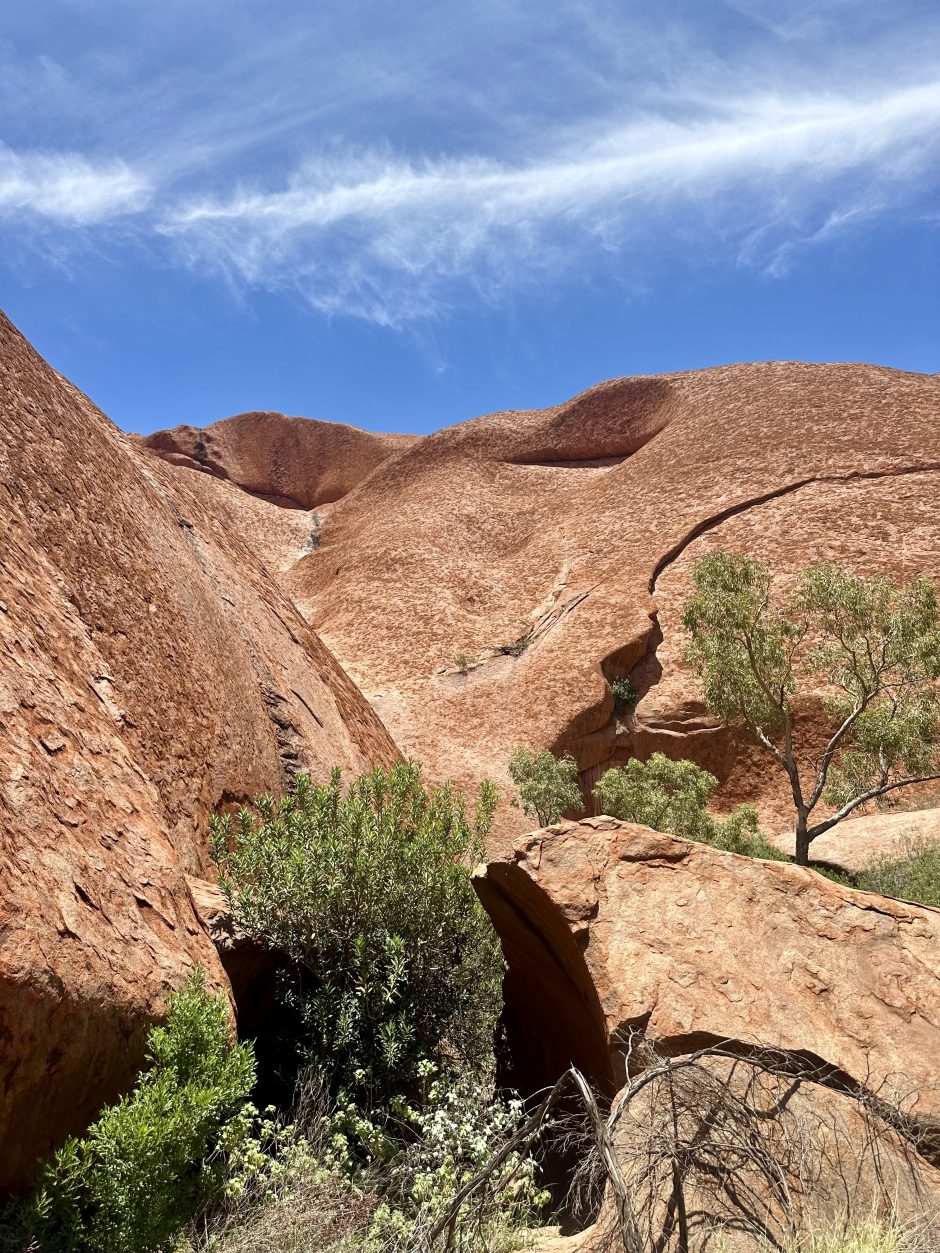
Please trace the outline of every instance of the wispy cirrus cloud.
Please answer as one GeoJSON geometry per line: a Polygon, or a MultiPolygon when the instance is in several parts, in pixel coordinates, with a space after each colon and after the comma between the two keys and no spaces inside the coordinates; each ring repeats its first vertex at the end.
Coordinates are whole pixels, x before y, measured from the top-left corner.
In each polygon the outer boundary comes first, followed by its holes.
{"type": "Polygon", "coordinates": [[[130,243],[149,264],[195,268],[241,289],[298,292],[315,309],[397,327],[532,286],[559,292],[599,275],[644,288],[658,261],[752,267],[780,277],[806,252],[883,221],[925,214],[936,195],[940,97],[940,53],[927,0],[896,0],[889,15],[880,0],[674,0],[667,15],[636,0],[576,0],[547,10],[538,0],[470,0],[434,11],[414,0],[388,8],[366,0],[326,0],[314,10],[302,0],[280,0],[272,7],[236,0],[139,6],[119,0],[38,0],[10,15],[0,47],[0,223],[10,240],[39,238],[47,258],[130,243]]]}
{"type": "Polygon", "coordinates": [[[226,195],[193,198],[168,208],[157,228],[175,241],[191,263],[216,268],[237,281],[269,288],[295,288],[322,311],[352,313],[391,326],[434,312],[449,300],[454,282],[489,293],[582,263],[590,251],[607,253],[607,264],[636,265],[630,246],[654,233],[662,245],[672,233],[731,239],[741,261],[781,272],[782,258],[804,239],[817,240],[864,216],[894,211],[915,199],[938,152],[940,79],[917,86],[862,97],[795,93],[712,98],[709,109],[646,116],[630,122],[600,124],[595,120],[538,159],[502,160],[473,157],[416,160],[377,150],[307,159],[280,188],[242,187],[226,195]]]}
{"type": "Polygon", "coordinates": [[[68,227],[99,225],[119,217],[140,213],[150,201],[153,189],[150,178],[118,159],[95,160],[79,153],[42,150],[16,150],[0,143],[0,217],[15,218],[35,224],[52,223],[68,227]]]}

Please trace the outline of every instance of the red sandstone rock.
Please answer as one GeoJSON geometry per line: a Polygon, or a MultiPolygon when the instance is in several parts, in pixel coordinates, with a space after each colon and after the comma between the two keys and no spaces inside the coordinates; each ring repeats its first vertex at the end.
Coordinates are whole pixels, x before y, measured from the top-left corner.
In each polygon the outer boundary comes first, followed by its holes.
{"type": "MultiPolygon", "coordinates": [[[[145,1027],[193,959],[223,978],[184,881],[206,873],[205,824],[211,809],[281,785],[294,767],[360,769],[395,755],[384,721],[402,749],[426,761],[433,775],[471,785],[485,774],[500,780],[517,743],[574,751],[587,789],[609,764],[656,750],[696,759],[721,778],[720,804],[753,799],[778,829],[787,813],[784,782],[764,756],[707,718],[683,661],[678,619],[695,556],[719,544],[768,558],[784,576],[826,555],[861,570],[940,576],[939,456],[940,379],[865,366],[752,365],[605,383],[551,410],[494,414],[415,441],[263,413],[129,441],[2,322],[0,328],[0,502],[7,536],[0,573],[0,853],[0,1037],[3,1041],[0,1125],[17,1128],[19,1143],[1,1158],[0,1187],[24,1178],[33,1159],[131,1077],[145,1027]],[[635,714],[618,727],[606,679],[630,672],[643,693],[635,714]]],[[[858,930],[884,980],[885,1001],[913,984],[910,944],[923,925],[889,924],[905,907],[835,906],[813,879],[777,879],[768,873],[789,905],[797,972],[783,970],[773,943],[754,957],[787,983],[805,984],[802,955],[816,928],[851,952],[858,930]]],[[[557,1024],[550,1050],[609,1065],[609,1024],[602,1013],[577,943],[593,933],[544,906],[553,965],[539,969],[544,948],[532,950],[531,986],[581,999],[577,1030],[557,1024]]],[[[706,1009],[734,996],[706,984],[699,1000],[662,998],[686,1033],[709,1030],[706,1009]]],[[[686,973],[663,936],[659,957],[645,950],[639,988],[681,986],[686,973]]],[[[699,849],[678,860],[718,857],[706,896],[751,923],[750,886],[733,897],[717,881],[735,862],[699,849]]],[[[571,843],[568,879],[574,897],[605,913],[591,894],[607,872],[571,843]]],[[[711,943],[721,970],[728,918],[693,937],[702,969],[711,943]]],[[[912,1053],[937,1045],[922,1008],[910,1012],[912,1053]]],[[[821,1017],[851,1064],[867,1038],[821,1017]]],[[[507,807],[494,845],[505,847],[525,820],[507,807]]],[[[604,1009],[617,1013],[616,962],[637,957],[624,946],[612,966],[604,1009]]],[[[754,1011],[753,1027],[788,1027],[754,1011]]]]}
{"type": "MultiPolygon", "coordinates": [[[[769,559],[784,575],[822,556],[844,561],[862,573],[885,570],[905,579],[921,571],[940,579],[940,460],[935,443],[940,415],[940,378],[859,365],[809,365],[781,362],[608,382],[550,410],[492,414],[424,438],[381,464],[364,484],[334,504],[320,531],[320,546],[282,577],[311,622],[370,697],[402,749],[426,761],[435,773],[471,784],[484,774],[505,782],[508,756],[517,743],[573,751],[588,789],[609,764],[656,750],[693,758],[720,776],[719,806],[755,800],[772,830],[788,820],[786,779],[769,759],[711,721],[681,660],[685,642],[677,624],[694,557],[719,544],[769,559]],[[632,673],[642,695],[635,715],[617,727],[606,677],[632,673]],[[472,663],[464,675],[455,662],[461,653],[472,663]],[[499,651],[518,640],[522,651],[499,651]]],[[[506,811],[503,832],[522,831],[522,818],[506,811]]]]}
{"type": "Polygon", "coordinates": [[[388,457],[411,446],[419,437],[402,434],[379,434],[347,425],[289,416],[276,412],[248,412],[225,419],[204,428],[181,426],[140,438],[140,444],[174,464],[202,471],[231,482],[248,491],[306,511],[334,501],[350,491],[388,457]]]}
{"type": "Polygon", "coordinates": [[[353,772],[395,757],[395,748],[375,714],[245,544],[224,527],[174,469],[133,447],[89,401],[45,364],[5,319],[0,319],[0,666],[0,1190],[22,1184],[49,1150],[130,1082],[141,1060],[145,1029],[161,1011],[164,996],[198,960],[216,984],[226,983],[213,947],[194,912],[184,874],[206,873],[206,820],[216,806],[282,788],[291,770],[304,765],[319,775],[337,763],[353,772]]]}
{"type": "Polygon", "coordinates": [[[619,1046],[631,1028],[641,1027],[670,1053],[689,1051],[711,1040],[733,1039],[748,1044],[769,1043],[821,1061],[857,1081],[883,1082],[905,1076],[919,1095],[914,1109],[925,1116],[940,1117],[940,1098],[933,1081],[940,1050],[940,911],[844,888],[809,870],[782,863],[750,859],[600,816],[547,829],[519,840],[513,854],[488,863],[475,882],[502,939],[510,969],[509,999],[516,1014],[523,1014],[543,1055],[526,1063],[548,1074],[574,1062],[610,1090],[619,1083],[619,1046]]]}
{"type": "MultiPolygon", "coordinates": [[[[822,1078],[786,1094],[786,1118],[803,1127],[814,1153],[825,1148],[825,1168],[796,1199],[804,1219],[832,1217],[848,1204],[858,1216],[875,1202],[895,1204],[906,1218],[940,1205],[940,1097],[935,1082],[940,1040],[940,911],[893,901],[837,886],[808,869],[740,857],[601,816],[536,832],[518,842],[514,852],[477,871],[477,890],[501,937],[509,968],[506,983],[509,1027],[518,1067],[530,1087],[551,1083],[572,1063],[611,1097],[624,1081],[624,1048],[632,1029],[655,1041],[664,1054],[675,1057],[718,1042],[743,1055],[764,1044],[788,1051],[822,1078]],[[886,1132],[874,1159],[868,1151],[858,1106],[845,1091],[862,1083],[884,1094],[905,1092],[933,1167],[908,1140],[886,1132]]],[[[713,1249],[707,1231],[715,1219],[727,1218],[746,1191],[713,1190],[701,1177],[686,1197],[695,1250],[713,1249]]],[[[642,1100],[615,1140],[626,1163],[643,1164],[631,1154],[647,1131],[650,1114],[642,1100]]],[[[603,1224],[587,1237],[547,1247],[600,1249],[603,1224]]],[[[665,1198],[653,1199],[653,1236],[662,1235],[665,1198]]],[[[779,1235],[780,1209],[768,1203],[767,1226],[779,1235]]],[[[727,1247],[754,1250],[763,1245],[750,1237],[727,1247]]],[[[656,1248],[678,1249],[676,1232],[656,1248]]],[[[713,1135],[706,1118],[695,1134],[713,1135]]]]}

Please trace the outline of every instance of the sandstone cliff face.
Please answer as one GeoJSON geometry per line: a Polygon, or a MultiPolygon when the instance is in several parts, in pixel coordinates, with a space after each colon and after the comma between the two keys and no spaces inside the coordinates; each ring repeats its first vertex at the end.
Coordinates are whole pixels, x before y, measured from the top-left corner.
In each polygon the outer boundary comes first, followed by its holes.
{"type": "Polygon", "coordinates": [[[280,788],[299,765],[321,773],[336,763],[354,772],[397,755],[385,728],[258,560],[168,465],[133,448],[89,401],[45,364],[5,319],[0,318],[0,507],[4,539],[0,568],[0,1190],[22,1184],[43,1154],[131,1080],[140,1061],[143,1037],[169,989],[199,960],[218,984],[225,980],[206,932],[195,917],[184,875],[206,872],[206,822],[214,807],[280,788]]]}
{"type": "MultiPolygon", "coordinates": [[[[608,765],[656,750],[693,758],[720,776],[719,805],[755,799],[772,829],[789,817],[785,781],[759,753],[715,725],[705,714],[684,663],[679,617],[695,558],[718,544],[772,561],[782,576],[817,558],[843,560],[859,571],[940,577],[940,458],[936,450],[940,380],[871,366],[770,363],[605,383],[554,409],[490,415],[428,436],[388,460],[333,506],[319,533],[319,547],[283,574],[286,587],[374,704],[404,750],[426,761],[435,772],[471,783],[484,774],[503,780],[510,750],[518,743],[573,751],[588,789],[608,765]],[[634,716],[617,725],[606,680],[629,673],[642,694],[634,716]],[[472,663],[466,674],[455,663],[461,653],[472,663]]],[[[522,820],[506,813],[502,828],[521,832],[522,820]]]]}
{"type": "Polygon", "coordinates": [[[182,426],[141,438],[140,444],[173,464],[204,471],[252,493],[272,498],[283,504],[308,511],[335,501],[350,491],[388,457],[411,446],[419,437],[402,434],[380,434],[343,424],[288,416],[274,411],[242,413],[201,428],[182,426]]]}
{"type": "MultiPolygon", "coordinates": [[[[753,1083],[743,1072],[747,1057],[764,1044],[785,1051],[820,1077],[817,1083],[768,1088],[762,1095],[772,1108],[780,1099],[796,1125],[813,1128],[806,1151],[825,1149],[825,1168],[798,1199],[806,1214],[832,1218],[848,1205],[863,1214],[869,1204],[888,1199],[912,1216],[940,1206],[940,1096],[935,1083],[940,1050],[940,912],[845,889],[797,866],[747,859],[600,816],[534,833],[477,873],[477,889],[500,934],[507,961],[508,1020],[521,1074],[533,1087],[552,1082],[573,1063],[612,1097],[626,1080],[624,1054],[632,1030],[658,1042],[661,1053],[676,1058],[719,1042],[742,1060],[732,1084],[753,1083]],[[853,1093],[863,1083],[887,1096],[902,1092],[922,1142],[885,1134],[873,1159],[853,1093]]],[[[741,1197],[776,1234],[782,1218],[758,1180],[748,1189],[743,1172],[737,1191],[700,1174],[686,1198],[698,1228],[691,1249],[710,1249],[709,1226],[716,1219],[741,1218],[741,1197]]],[[[646,1135],[653,1110],[641,1101],[619,1128],[616,1141],[623,1160],[637,1170],[645,1158],[635,1137],[646,1135]]],[[[648,1196],[651,1243],[669,1229],[667,1196],[648,1196]]],[[[693,1138],[712,1134],[705,1106],[680,1114],[693,1138]]],[[[602,1229],[576,1247],[601,1247],[602,1229]]],[[[655,1247],[679,1248],[674,1230],[655,1247]]],[[[764,1248],[755,1237],[731,1248],[764,1248]]]]}

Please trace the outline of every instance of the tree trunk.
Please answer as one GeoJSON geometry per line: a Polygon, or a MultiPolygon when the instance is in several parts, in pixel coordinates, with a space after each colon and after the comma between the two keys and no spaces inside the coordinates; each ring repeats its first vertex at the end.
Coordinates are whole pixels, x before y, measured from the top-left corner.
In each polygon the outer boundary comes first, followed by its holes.
{"type": "Polygon", "coordinates": [[[810,841],[808,830],[807,815],[800,813],[797,817],[795,833],[795,861],[797,865],[809,866],[809,857],[810,841]]]}

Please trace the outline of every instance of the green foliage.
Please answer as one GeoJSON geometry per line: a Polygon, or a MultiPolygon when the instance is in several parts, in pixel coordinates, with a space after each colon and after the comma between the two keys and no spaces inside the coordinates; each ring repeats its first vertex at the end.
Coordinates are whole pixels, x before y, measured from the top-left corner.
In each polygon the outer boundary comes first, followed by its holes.
{"type": "Polygon", "coordinates": [[[784,710],[797,687],[792,664],[792,647],[801,630],[782,610],[771,605],[771,573],[765,565],[749,558],[720,551],[703,558],[694,568],[695,593],[687,605],[682,620],[692,637],[687,656],[702,678],[704,699],[710,709],[729,722],[740,720],[770,732],[782,724],[784,710]]]}
{"type": "Polygon", "coordinates": [[[610,680],[610,686],[614,701],[615,713],[621,716],[634,709],[639,695],[630,677],[620,677],[610,680]]]}
{"type": "Polygon", "coordinates": [[[584,809],[577,778],[578,771],[576,762],[569,754],[557,759],[548,749],[536,753],[519,746],[512,754],[509,765],[510,776],[518,791],[518,799],[514,801],[527,815],[536,819],[541,828],[559,821],[564,813],[569,811],[580,812],[584,809]]]}
{"type": "MultiPolygon", "coordinates": [[[[522,1120],[523,1104],[517,1097],[503,1103],[486,1083],[467,1075],[455,1078],[433,1077],[421,1103],[400,1111],[415,1132],[412,1142],[391,1161],[382,1201],[372,1221],[372,1236],[384,1249],[415,1247],[410,1236],[427,1228],[447,1212],[456,1193],[485,1166],[522,1120]]],[[[534,1222],[550,1197],[536,1186],[534,1159],[519,1152],[509,1153],[500,1173],[513,1179],[513,1186],[492,1195],[482,1213],[458,1217],[452,1250],[457,1253],[510,1247],[511,1233],[534,1222]]]]}
{"type": "Polygon", "coordinates": [[[532,642],[532,638],[531,634],[526,634],[514,640],[498,646],[498,650],[500,654],[514,657],[518,657],[522,655],[532,642]]]}
{"type": "MultiPolygon", "coordinates": [[[[429,1061],[421,1066],[421,1088],[410,1101],[401,1097],[392,1102],[392,1118],[366,1114],[349,1100],[330,1113],[316,1095],[311,1106],[302,1101],[298,1125],[280,1128],[266,1121],[267,1136],[251,1143],[249,1184],[234,1191],[231,1203],[193,1230],[185,1247],[190,1253],[328,1253],[431,1253],[427,1235],[430,1226],[448,1211],[455,1195],[511,1137],[524,1115],[519,1098],[504,1099],[487,1079],[477,1075],[436,1069],[429,1061]]],[[[535,1219],[548,1197],[537,1187],[535,1162],[526,1151],[508,1151],[500,1178],[512,1185],[476,1198],[459,1214],[451,1247],[453,1253],[503,1253],[524,1243],[520,1230],[535,1219]]],[[[444,1239],[432,1247],[443,1249],[444,1239]]]]}
{"type": "Polygon", "coordinates": [[[646,763],[633,758],[623,767],[610,768],[599,780],[593,792],[604,812],[614,817],[746,855],[782,860],[785,856],[764,840],[759,830],[757,813],[751,805],[741,805],[725,819],[717,819],[707,811],[706,803],[717,786],[716,777],[687,760],[674,761],[659,753],[654,753],[646,763]]]}
{"type": "Polygon", "coordinates": [[[902,899],[940,908],[940,840],[921,837],[913,837],[902,841],[900,851],[877,860],[858,876],[857,887],[885,896],[902,899]]]}
{"type": "Polygon", "coordinates": [[[940,705],[935,681],[940,675],[940,621],[934,584],[921,577],[899,588],[884,578],[861,578],[828,563],[803,570],[788,595],[774,599],[770,570],[759,561],[718,551],[702,559],[694,568],[695,590],[682,619],[691,635],[688,657],[702,679],[706,705],[728,722],[744,721],[788,773],[796,807],[797,860],[807,860],[809,842],[868,800],[878,800],[907,781],[934,776],[940,769],[940,705]],[[811,752],[797,744],[796,704],[811,693],[824,696],[829,743],[811,752]],[[810,827],[809,816],[822,798],[838,811],[810,827]]]}
{"type": "Polygon", "coordinates": [[[328,785],[317,785],[301,774],[285,799],[260,798],[257,813],[245,809],[214,823],[213,850],[236,926],[282,952],[295,964],[289,992],[303,1019],[308,1059],[328,1073],[335,1090],[343,1090],[363,1109],[380,1106],[416,1085],[421,1061],[446,1057],[465,1065],[482,1065],[492,1056],[493,1030],[501,1007],[502,958],[497,937],[473,890],[470,871],[481,855],[497,798],[492,784],[483,784],[474,817],[468,818],[463,800],[452,788],[425,789],[416,763],[376,770],[354,782],[344,796],[337,770],[328,785]]]}
{"type": "Polygon", "coordinates": [[[173,1248],[179,1229],[223,1190],[226,1174],[225,1154],[248,1133],[250,1121],[245,1102],[254,1081],[254,1059],[250,1046],[232,1042],[225,995],[207,991],[202,970],[197,970],[180,991],[169,998],[166,1026],[153,1028],[148,1037],[148,1067],[132,1093],[105,1109],[83,1137],[68,1140],[43,1170],[36,1193],[26,1202],[13,1203],[4,1214],[3,1248],[24,1249],[33,1237],[42,1253],[152,1253],[173,1248]]]}

